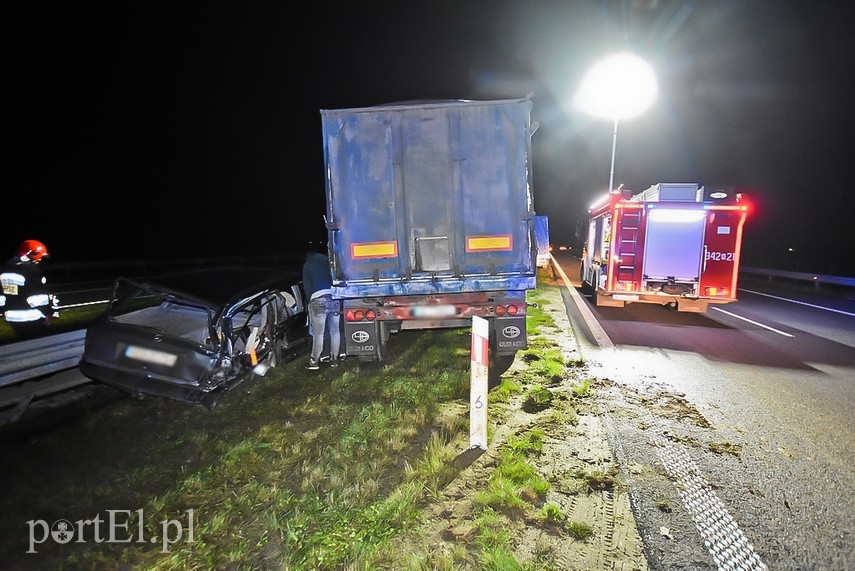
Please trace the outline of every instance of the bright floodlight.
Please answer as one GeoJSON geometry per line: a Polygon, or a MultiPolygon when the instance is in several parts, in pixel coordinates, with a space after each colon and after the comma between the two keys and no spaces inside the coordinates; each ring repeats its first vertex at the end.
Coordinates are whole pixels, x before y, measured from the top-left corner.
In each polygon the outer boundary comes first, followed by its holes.
{"type": "Polygon", "coordinates": [[[596,64],[585,76],[576,99],[576,104],[588,113],[605,119],[620,120],[631,118],[644,112],[654,102],[658,89],[654,73],[650,65],[638,57],[628,53],[622,53],[610,57],[596,64]]]}

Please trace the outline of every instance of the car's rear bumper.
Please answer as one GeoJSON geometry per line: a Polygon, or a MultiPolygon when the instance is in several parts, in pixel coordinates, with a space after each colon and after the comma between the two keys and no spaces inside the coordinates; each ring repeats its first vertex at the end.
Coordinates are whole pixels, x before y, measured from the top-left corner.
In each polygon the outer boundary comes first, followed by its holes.
{"type": "Polygon", "coordinates": [[[213,406],[222,390],[228,386],[232,386],[244,379],[237,378],[227,383],[212,387],[193,384],[185,380],[164,377],[142,376],[137,372],[126,371],[118,367],[95,363],[88,361],[81,361],[79,365],[80,371],[87,377],[127,393],[133,396],[155,395],[190,403],[213,406]]]}

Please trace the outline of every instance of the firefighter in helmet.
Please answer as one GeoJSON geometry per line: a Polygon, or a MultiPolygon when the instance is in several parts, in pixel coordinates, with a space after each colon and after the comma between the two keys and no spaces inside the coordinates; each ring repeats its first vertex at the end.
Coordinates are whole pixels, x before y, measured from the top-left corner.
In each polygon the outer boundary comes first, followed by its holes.
{"type": "Polygon", "coordinates": [[[39,265],[45,259],[49,257],[46,246],[38,240],[25,240],[19,247],[17,252],[9,261],[0,274],[0,282],[2,289],[0,296],[0,310],[5,320],[20,337],[30,337],[43,333],[45,325],[49,324],[53,318],[58,316],[56,297],[48,292],[46,279],[39,265]]]}

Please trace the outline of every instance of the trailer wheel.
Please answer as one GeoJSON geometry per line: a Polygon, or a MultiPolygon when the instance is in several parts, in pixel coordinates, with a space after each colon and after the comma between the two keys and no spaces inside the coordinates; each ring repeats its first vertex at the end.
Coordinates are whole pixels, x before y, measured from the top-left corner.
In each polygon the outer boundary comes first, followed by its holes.
{"type": "Polygon", "coordinates": [[[390,334],[389,328],[383,320],[378,323],[377,334],[377,360],[382,362],[385,358],[387,350],[387,345],[389,340],[390,334]]]}
{"type": "Polygon", "coordinates": [[[496,355],[491,352],[490,357],[488,373],[488,388],[491,389],[501,385],[501,377],[512,365],[517,354],[503,355],[496,355]]]}

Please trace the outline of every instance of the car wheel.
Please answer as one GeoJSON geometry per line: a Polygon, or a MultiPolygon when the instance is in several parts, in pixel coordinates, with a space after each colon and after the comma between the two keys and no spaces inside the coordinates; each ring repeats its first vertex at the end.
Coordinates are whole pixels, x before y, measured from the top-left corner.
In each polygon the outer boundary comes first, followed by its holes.
{"type": "Polygon", "coordinates": [[[263,343],[270,345],[270,350],[268,358],[268,365],[273,368],[284,362],[283,355],[283,349],[281,340],[277,338],[276,332],[277,330],[277,310],[265,311],[265,324],[263,328],[263,343]]]}
{"type": "Polygon", "coordinates": [[[282,343],[277,342],[274,340],[271,352],[269,358],[269,363],[270,367],[274,368],[285,361],[283,357],[283,350],[282,343]]]}

